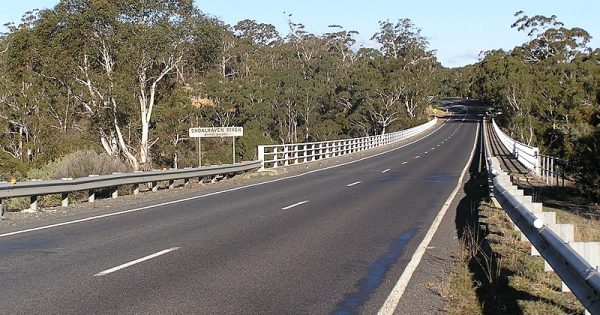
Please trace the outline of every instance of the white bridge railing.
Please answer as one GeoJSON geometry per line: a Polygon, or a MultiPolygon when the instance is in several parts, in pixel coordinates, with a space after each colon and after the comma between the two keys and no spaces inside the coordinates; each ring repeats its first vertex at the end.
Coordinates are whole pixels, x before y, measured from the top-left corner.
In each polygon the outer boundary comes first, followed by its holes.
{"type": "Polygon", "coordinates": [[[493,119],[492,120],[493,129],[504,146],[511,152],[513,156],[527,168],[533,171],[536,175],[540,175],[539,162],[539,148],[530,146],[514,140],[507,135],[501,130],[493,119]]]}
{"type": "Polygon", "coordinates": [[[358,138],[318,142],[303,143],[276,145],[262,145],[258,147],[258,158],[262,163],[262,168],[273,168],[302,163],[334,157],[350,154],[393,143],[418,134],[434,126],[437,122],[437,118],[434,119],[422,125],[405,130],[387,134],[358,138]]]}

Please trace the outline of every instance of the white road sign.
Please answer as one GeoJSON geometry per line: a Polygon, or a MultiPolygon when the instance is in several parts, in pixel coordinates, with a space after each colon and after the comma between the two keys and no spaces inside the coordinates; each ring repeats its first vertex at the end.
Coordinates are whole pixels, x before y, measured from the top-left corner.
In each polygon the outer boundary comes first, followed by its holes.
{"type": "Polygon", "coordinates": [[[189,136],[193,138],[221,137],[239,137],[243,136],[243,127],[198,127],[194,128],[189,128],[189,136]]]}

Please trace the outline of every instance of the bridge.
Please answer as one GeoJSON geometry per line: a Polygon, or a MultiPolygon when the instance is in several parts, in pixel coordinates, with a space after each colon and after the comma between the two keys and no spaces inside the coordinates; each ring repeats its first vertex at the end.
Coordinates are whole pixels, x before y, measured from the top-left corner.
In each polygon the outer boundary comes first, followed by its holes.
{"type": "MultiPolygon", "coordinates": [[[[175,177],[166,178],[171,189],[162,192],[129,196],[92,204],[88,208],[69,215],[40,216],[37,220],[4,224],[0,232],[0,282],[0,313],[193,313],[208,314],[241,313],[337,313],[394,314],[431,312],[434,307],[420,299],[429,290],[422,285],[439,279],[445,262],[436,258],[449,256],[457,247],[458,204],[465,198],[463,187],[469,179],[469,171],[488,161],[480,127],[485,108],[458,103],[451,107],[453,117],[435,122],[417,134],[388,141],[368,140],[321,147],[283,148],[271,152],[270,166],[276,166],[275,176],[250,176],[242,181],[226,181],[200,189],[173,189],[175,177]]],[[[213,173],[189,174],[177,178],[217,176],[213,173]]],[[[134,183],[151,181],[154,189],[157,178],[143,177],[134,183]]],[[[235,168],[224,173],[240,172],[235,168]]]]}

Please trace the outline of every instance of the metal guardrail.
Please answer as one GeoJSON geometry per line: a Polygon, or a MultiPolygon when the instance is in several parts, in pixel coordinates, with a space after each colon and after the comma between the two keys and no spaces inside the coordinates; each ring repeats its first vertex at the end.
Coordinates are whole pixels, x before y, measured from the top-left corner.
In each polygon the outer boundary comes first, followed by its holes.
{"type": "Polygon", "coordinates": [[[19,182],[15,184],[5,183],[0,183],[0,216],[3,215],[3,210],[2,203],[4,199],[20,197],[31,197],[31,210],[37,211],[37,198],[40,196],[54,194],[62,194],[63,201],[62,206],[68,206],[68,194],[77,191],[89,191],[89,201],[94,203],[95,197],[95,191],[99,189],[114,188],[112,194],[113,198],[118,197],[118,187],[126,185],[135,185],[134,194],[139,193],[139,185],[149,183],[152,190],[157,191],[159,182],[169,181],[169,188],[174,188],[174,180],[184,179],[186,182],[191,178],[199,178],[243,172],[261,168],[261,161],[252,161],[235,164],[184,169],[159,170],[154,171],[127,173],[120,173],[109,175],[93,176],[73,179],[34,181],[19,182]]]}
{"type": "MultiPolygon", "coordinates": [[[[504,209],[516,225],[554,270],[557,274],[584,306],[589,311],[593,314],[600,314],[600,273],[593,267],[566,242],[547,226],[543,222],[536,214],[519,201],[509,190],[510,180],[509,175],[501,171],[498,160],[490,155],[487,140],[484,147],[488,171],[494,190],[494,194],[504,209]]],[[[483,123],[485,131],[485,117],[483,123]]],[[[482,136],[485,140],[485,132],[482,136]]]]}
{"type": "Polygon", "coordinates": [[[263,161],[262,168],[273,168],[307,162],[350,154],[393,143],[418,134],[434,126],[437,122],[437,117],[430,121],[419,126],[404,130],[388,134],[357,138],[319,142],[289,144],[277,145],[262,145],[258,147],[258,159],[263,161]]]}
{"type": "Polygon", "coordinates": [[[514,140],[507,135],[499,128],[494,119],[492,119],[493,128],[498,137],[503,145],[511,152],[513,156],[527,168],[533,171],[537,175],[539,175],[539,161],[538,157],[539,153],[539,148],[530,146],[514,140]]]}

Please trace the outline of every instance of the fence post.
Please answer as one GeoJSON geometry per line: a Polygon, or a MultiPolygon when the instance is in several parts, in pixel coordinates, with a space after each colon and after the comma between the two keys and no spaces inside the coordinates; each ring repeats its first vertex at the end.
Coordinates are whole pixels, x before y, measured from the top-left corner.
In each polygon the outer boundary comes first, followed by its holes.
{"type": "Polygon", "coordinates": [[[260,170],[264,169],[265,167],[265,163],[264,158],[265,160],[265,146],[263,145],[259,145],[258,148],[258,160],[261,161],[261,166],[260,170]]]}
{"type": "Polygon", "coordinates": [[[38,203],[38,196],[34,195],[32,196],[30,196],[30,206],[29,210],[35,212],[37,212],[39,210],[38,203]]]}
{"type": "Polygon", "coordinates": [[[61,196],[62,200],[61,205],[63,207],[68,207],[69,203],[69,198],[68,200],[69,194],[67,193],[62,193],[61,196]]]}

